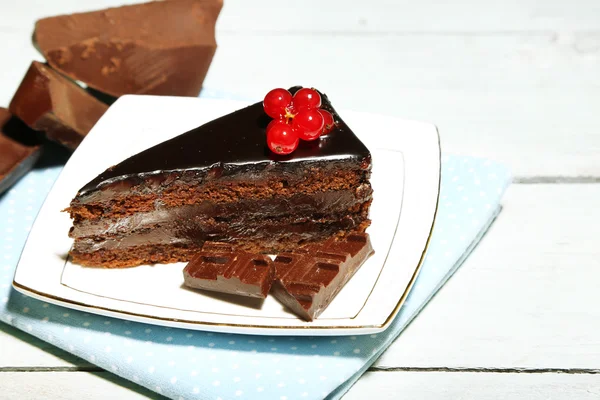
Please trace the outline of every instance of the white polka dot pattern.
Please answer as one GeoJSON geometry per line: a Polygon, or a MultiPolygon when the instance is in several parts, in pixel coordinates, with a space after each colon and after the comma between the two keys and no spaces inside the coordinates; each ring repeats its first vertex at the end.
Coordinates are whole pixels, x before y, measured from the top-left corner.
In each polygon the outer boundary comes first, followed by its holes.
{"type": "Polygon", "coordinates": [[[374,335],[343,337],[272,337],[246,336],[163,328],[98,316],[54,306],[20,295],[10,288],[15,266],[36,212],[60,171],[57,167],[32,171],[0,199],[0,319],[119,375],[173,399],[236,399],[267,398],[287,400],[302,399],[339,398],[392,341],[452,274],[485,231],[497,213],[500,198],[509,180],[509,174],[503,166],[483,160],[461,157],[444,157],[440,203],[434,232],[426,258],[416,283],[401,311],[387,331],[374,335]]]}

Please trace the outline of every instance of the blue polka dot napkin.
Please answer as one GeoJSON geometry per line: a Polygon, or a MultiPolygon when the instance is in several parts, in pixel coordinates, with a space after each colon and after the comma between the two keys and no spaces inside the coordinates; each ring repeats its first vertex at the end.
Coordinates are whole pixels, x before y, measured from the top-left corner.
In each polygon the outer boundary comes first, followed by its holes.
{"type": "Polygon", "coordinates": [[[436,223],[428,252],[415,286],[391,326],[382,334],[342,337],[284,337],[250,336],[194,331],[148,325],[93,315],[52,305],[21,295],[11,288],[14,270],[35,216],[62,167],[40,168],[31,172],[0,198],[0,319],[114,373],[173,399],[274,399],[278,400],[340,398],[390,344],[456,270],[485,232],[499,211],[501,197],[510,180],[508,169],[490,161],[467,157],[448,156],[443,158],[441,195],[436,223]]]}

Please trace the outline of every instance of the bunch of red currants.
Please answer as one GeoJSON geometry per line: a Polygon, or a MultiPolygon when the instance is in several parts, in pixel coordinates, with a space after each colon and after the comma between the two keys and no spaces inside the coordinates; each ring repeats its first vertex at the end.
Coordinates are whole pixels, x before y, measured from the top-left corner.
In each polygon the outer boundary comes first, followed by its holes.
{"type": "Polygon", "coordinates": [[[321,104],[321,96],[317,90],[309,88],[301,88],[293,95],[286,89],[278,88],[270,91],[264,98],[263,105],[266,114],[275,119],[268,124],[266,131],[267,145],[274,153],[282,155],[290,154],[298,147],[300,139],[307,141],[317,140],[321,135],[328,134],[334,127],[334,121],[331,113],[320,108],[321,104]]]}

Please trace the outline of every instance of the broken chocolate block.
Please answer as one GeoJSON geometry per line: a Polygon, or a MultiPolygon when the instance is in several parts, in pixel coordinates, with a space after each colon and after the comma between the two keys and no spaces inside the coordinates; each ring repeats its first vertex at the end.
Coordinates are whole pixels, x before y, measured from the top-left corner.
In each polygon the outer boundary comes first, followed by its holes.
{"type": "Polygon", "coordinates": [[[265,298],[270,290],[274,276],[274,270],[272,261],[268,256],[235,251],[232,246],[223,243],[205,242],[201,252],[195,255],[185,268],[183,272],[185,285],[194,288],[253,297],[265,298]]]}
{"type": "Polygon", "coordinates": [[[22,122],[10,114],[8,110],[4,108],[0,108],[0,195],[31,169],[39,157],[40,151],[35,133],[31,130],[22,122]]]}
{"type": "Polygon", "coordinates": [[[51,66],[72,79],[84,82],[95,89],[116,97],[127,94],[144,94],[194,96],[198,95],[216,49],[215,24],[222,6],[222,0],[180,0],[176,1],[157,1],[90,12],[46,18],[37,21],[34,34],[34,43],[51,66]]]}
{"type": "Polygon", "coordinates": [[[272,290],[273,295],[283,304],[296,314],[304,319],[311,321],[321,314],[364,262],[373,252],[368,233],[353,233],[342,239],[331,238],[321,245],[312,245],[303,249],[290,253],[279,254],[274,261],[276,278],[272,290]]]}
{"type": "Polygon", "coordinates": [[[77,84],[62,76],[44,64],[34,61],[30,67],[13,98],[9,108],[12,113],[17,116],[33,129],[44,132],[49,139],[56,141],[74,150],[108,108],[108,106],[96,99],[77,84]]]}

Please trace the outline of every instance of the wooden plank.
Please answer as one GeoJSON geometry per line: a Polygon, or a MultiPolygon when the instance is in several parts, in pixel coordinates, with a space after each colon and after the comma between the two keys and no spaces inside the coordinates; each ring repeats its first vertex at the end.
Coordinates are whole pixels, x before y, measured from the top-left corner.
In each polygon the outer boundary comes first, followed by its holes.
{"type": "Polygon", "coordinates": [[[512,185],[503,201],[504,209],[484,239],[460,269],[402,335],[384,354],[376,365],[380,367],[440,367],[463,368],[467,367],[532,368],[583,368],[600,369],[600,310],[597,306],[600,277],[600,223],[600,184],[582,185],[512,185]]]}
{"type": "Polygon", "coordinates": [[[34,399],[73,400],[78,399],[94,400],[117,399],[137,400],[146,399],[164,399],[166,398],[138,385],[118,377],[108,372],[97,372],[93,373],[83,372],[0,372],[0,399],[21,399],[25,400],[34,399]]]}
{"type": "MultiPolygon", "coordinates": [[[[299,5],[292,2],[261,0],[227,0],[219,22],[219,29],[225,32],[269,32],[292,34],[299,32],[324,33],[357,33],[466,32],[492,32],[558,30],[597,30],[600,17],[600,7],[595,0],[579,0],[575,1],[549,0],[542,2],[534,0],[509,0],[501,2],[483,2],[475,0],[465,0],[450,2],[436,0],[416,2],[409,0],[350,1],[344,0],[305,0],[299,5]]],[[[138,0],[90,0],[83,2],[76,0],[62,0],[58,3],[39,0],[22,0],[19,7],[12,7],[7,3],[2,11],[3,19],[0,23],[0,29],[30,31],[36,19],[53,15],[94,10],[102,8],[142,2],[138,0]]]]}
{"type": "Polygon", "coordinates": [[[300,84],[318,87],[329,93],[336,106],[433,122],[439,126],[443,151],[488,157],[510,164],[516,177],[555,176],[600,176],[600,121],[596,116],[595,106],[600,103],[600,57],[596,53],[584,54],[573,50],[579,40],[589,40],[589,45],[600,49],[600,35],[589,34],[580,38],[553,38],[549,35],[536,36],[436,37],[425,36],[372,38],[368,37],[323,37],[317,40],[309,36],[280,37],[234,36],[221,36],[219,49],[204,85],[252,99],[260,98],[272,87],[300,84]],[[292,48],[287,58],[273,58],[273,49],[292,48]],[[307,54],[319,62],[310,63],[298,62],[295,53],[302,57],[307,54]],[[234,68],[242,60],[253,60],[245,63],[243,68],[234,68]],[[266,69],[264,60],[270,60],[266,69]]]}
{"type": "Polygon", "coordinates": [[[518,374],[472,373],[415,372],[368,372],[352,387],[343,400],[359,400],[372,398],[375,393],[378,400],[414,399],[425,400],[436,400],[453,399],[494,400],[498,399],[509,400],[573,400],[594,400],[600,398],[600,379],[597,375],[543,374],[518,374]]]}
{"type": "MultiPolygon", "coordinates": [[[[434,372],[367,372],[347,393],[343,400],[360,400],[372,397],[375,392],[379,400],[404,398],[426,400],[465,399],[490,400],[494,399],[517,400],[572,400],[596,400],[600,394],[600,380],[597,375],[550,374],[458,373],[434,372]]],[[[42,398],[68,400],[85,398],[90,400],[101,399],[161,399],[164,398],[106,372],[98,373],[37,372],[19,373],[2,372],[0,376],[0,392],[5,399],[35,399],[42,398]]],[[[300,398],[301,394],[290,393],[288,398],[300,398]]]]}
{"type": "MultiPolygon", "coordinates": [[[[219,46],[209,77],[221,83],[220,88],[256,95],[261,94],[265,85],[296,80],[309,80],[320,86],[328,84],[347,87],[342,96],[348,100],[345,106],[361,105],[361,110],[366,104],[375,109],[402,111],[393,100],[400,101],[411,94],[410,90],[421,90],[422,94],[438,90],[453,90],[456,94],[485,93],[489,100],[496,100],[501,107],[489,110],[487,114],[480,113],[480,109],[474,109],[480,119],[487,119],[497,114],[510,118],[511,103],[530,112],[536,108],[545,108],[547,103],[532,104],[526,99],[504,97],[511,94],[540,91],[547,98],[553,89],[563,90],[562,97],[571,100],[589,88],[593,94],[600,86],[599,65],[600,31],[576,34],[562,34],[541,33],[533,35],[522,34],[465,36],[461,35],[432,36],[426,35],[372,37],[368,35],[315,38],[308,34],[291,37],[253,34],[243,36],[224,34],[218,38],[219,46]],[[368,95],[367,87],[376,92],[362,104],[358,95],[368,95]],[[285,57],[276,57],[273,49],[289,49],[285,57]],[[382,96],[389,104],[374,101],[382,96]],[[242,61],[243,69],[237,66],[242,61]]],[[[574,118],[592,110],[581,102],[576,102],[582,110],[574,118]]],[[[412,95],[411,101],[420,101],[412,95]]]]}
{"type": "MultiPolygon", "coordinates": [[[[380,34],[337,34],[325,35],[313,30],[281,35],[273,34],[268,23],[259,23],[260,18],[288,21],[314,20],[294,13],[295,18],[275,18],[272,13],[289,14],[287,2],[278,2],[276,7],[253,2],[228,2],[219,29],[219,48],[205,85],[252,99],[261,98],[270,87],[298,84],[316,86],[330,93],[338,107],[369,111],[435,122],[440,129],[444,151],[489,157],[510,164],[517,178],[554,177],[600,177],[600,122],[596,116],[595,106],[600,103],[600,31],[539,31],[468,35],[461,31],[440,35],[411,33],[404,35],[380,34]],[[257,15],[260,32],[250,30],[241,22],[248,21],[249,6],[262,10],[257,15]],[[274,58],[275,49],[289,49],[284,57],[274,58]]],[[[42,60],[30,44],[30,32],[0,28],[0,53],[11,55],[11,62],[0,77],[0,104],[7,105],[32,59],[42,60]]],[[[495,5],[486,4],[491,15],[496,6],[516,15],[577,15],[583,23],[600,9],[600,3],[590,0],[571,3],[554,0],[536,5],[534,0],[514,1],[495,5]]],[[[33,21],[42,15],[117,4],[120,0],[86,2],[63,0],[60,4],[28,0],[32,6],[0,8],[8,16],[2,19],[21,26],[32,26],[33,21]]],[[[484,4],[473,0],[464,0],[452,6],[456,14],[467,15],[475,24],[483,18],[470,18],[484,4]],[[460,14],[461,6],[472,11],[460,14]]],[[[358,2],[348,10],[359,13],[374,12],[387,16],[393,15],[390,3],[377,8],[370,3],[358,2]]],[[[412,7],[397,6],[404,10],[444,10],[446,5],[419,2],[412,7]]],[[[350,17],[330,18],[326,27],[339,25],[337,29],[345,32],[350,17]]],[[[322,3],[324,16],[339,8],[340,0],[322,3]]],[[[432,18],[437,24],[458,19],[446,16],[432,18]]],[[[300,13],[311,8],[307,6],[299,9],[300,13]]]]}
{"type": "Polygon", "coordinates": [[[50,368],[65,368],[63,369],[78,368],[89,369],[95,367],[89,363],[46,342],[45,342],[6,324],[0,322],[0,349],[2,349],[2,354],[0,357],[0,369],[5,368],[28,368],[32,367],[39,368],[43,367],[50,368]]]}
{"type": "Polygon", "coordinates": [[[435,0],[430,1],[392,0],[363,1],[331,0],[326,1],[316,0],[303,1],[301,7],[289,2],[231,0],[226,1],[220,28],[224,30],[237,31],[259,31],[292,33],[297,32],[378,32],[386,33],[399,32],[476,32],[521,31],[564,29],[569,30],[599,30],[600,6],[593,0],[582,0],[567,2],[559,0],[549,0],[542,2],[534,0],[512,0],[501,2],[483,2],[475,0],[465,0],[450,2],[435,0]]]}
{"type": "MultiPolygon", "coordinates": [[[[204,86],[252,99],[260,98],[272,87],[299,84],[315,86],[327,91],[339,108],[348,108],[435,122],[441,131],[443,151],[493,158],[509,164],[517,178],[548,177],[600,177],[600,123],[595,108],[600,102],[600,57],[596,51],[600,46],[600,34],[589,34],[554,38],[550,35],[526,36],[488,36],[468,37],[392,36],[373,39],[369,37],[324,37],[316,41],[310,34],[288,37],[224,35],[204,86]],[[273,49],[294,48],[287,58],[273,58],[273,49]],[[300,62],[301,55],[309,53],[317,63],[300,62]],[[241,68],[239,60],[252,60],[241,68]],[[329,67],[324,69],[320,60],[327,60],[329,67]]],[[[11,54],[11,66],[0,77],[0,104],[8,104],[32,58],[40,58],[30,45],[28,36],[15,33],[0,33],[0,53],[11,54]]]]}

